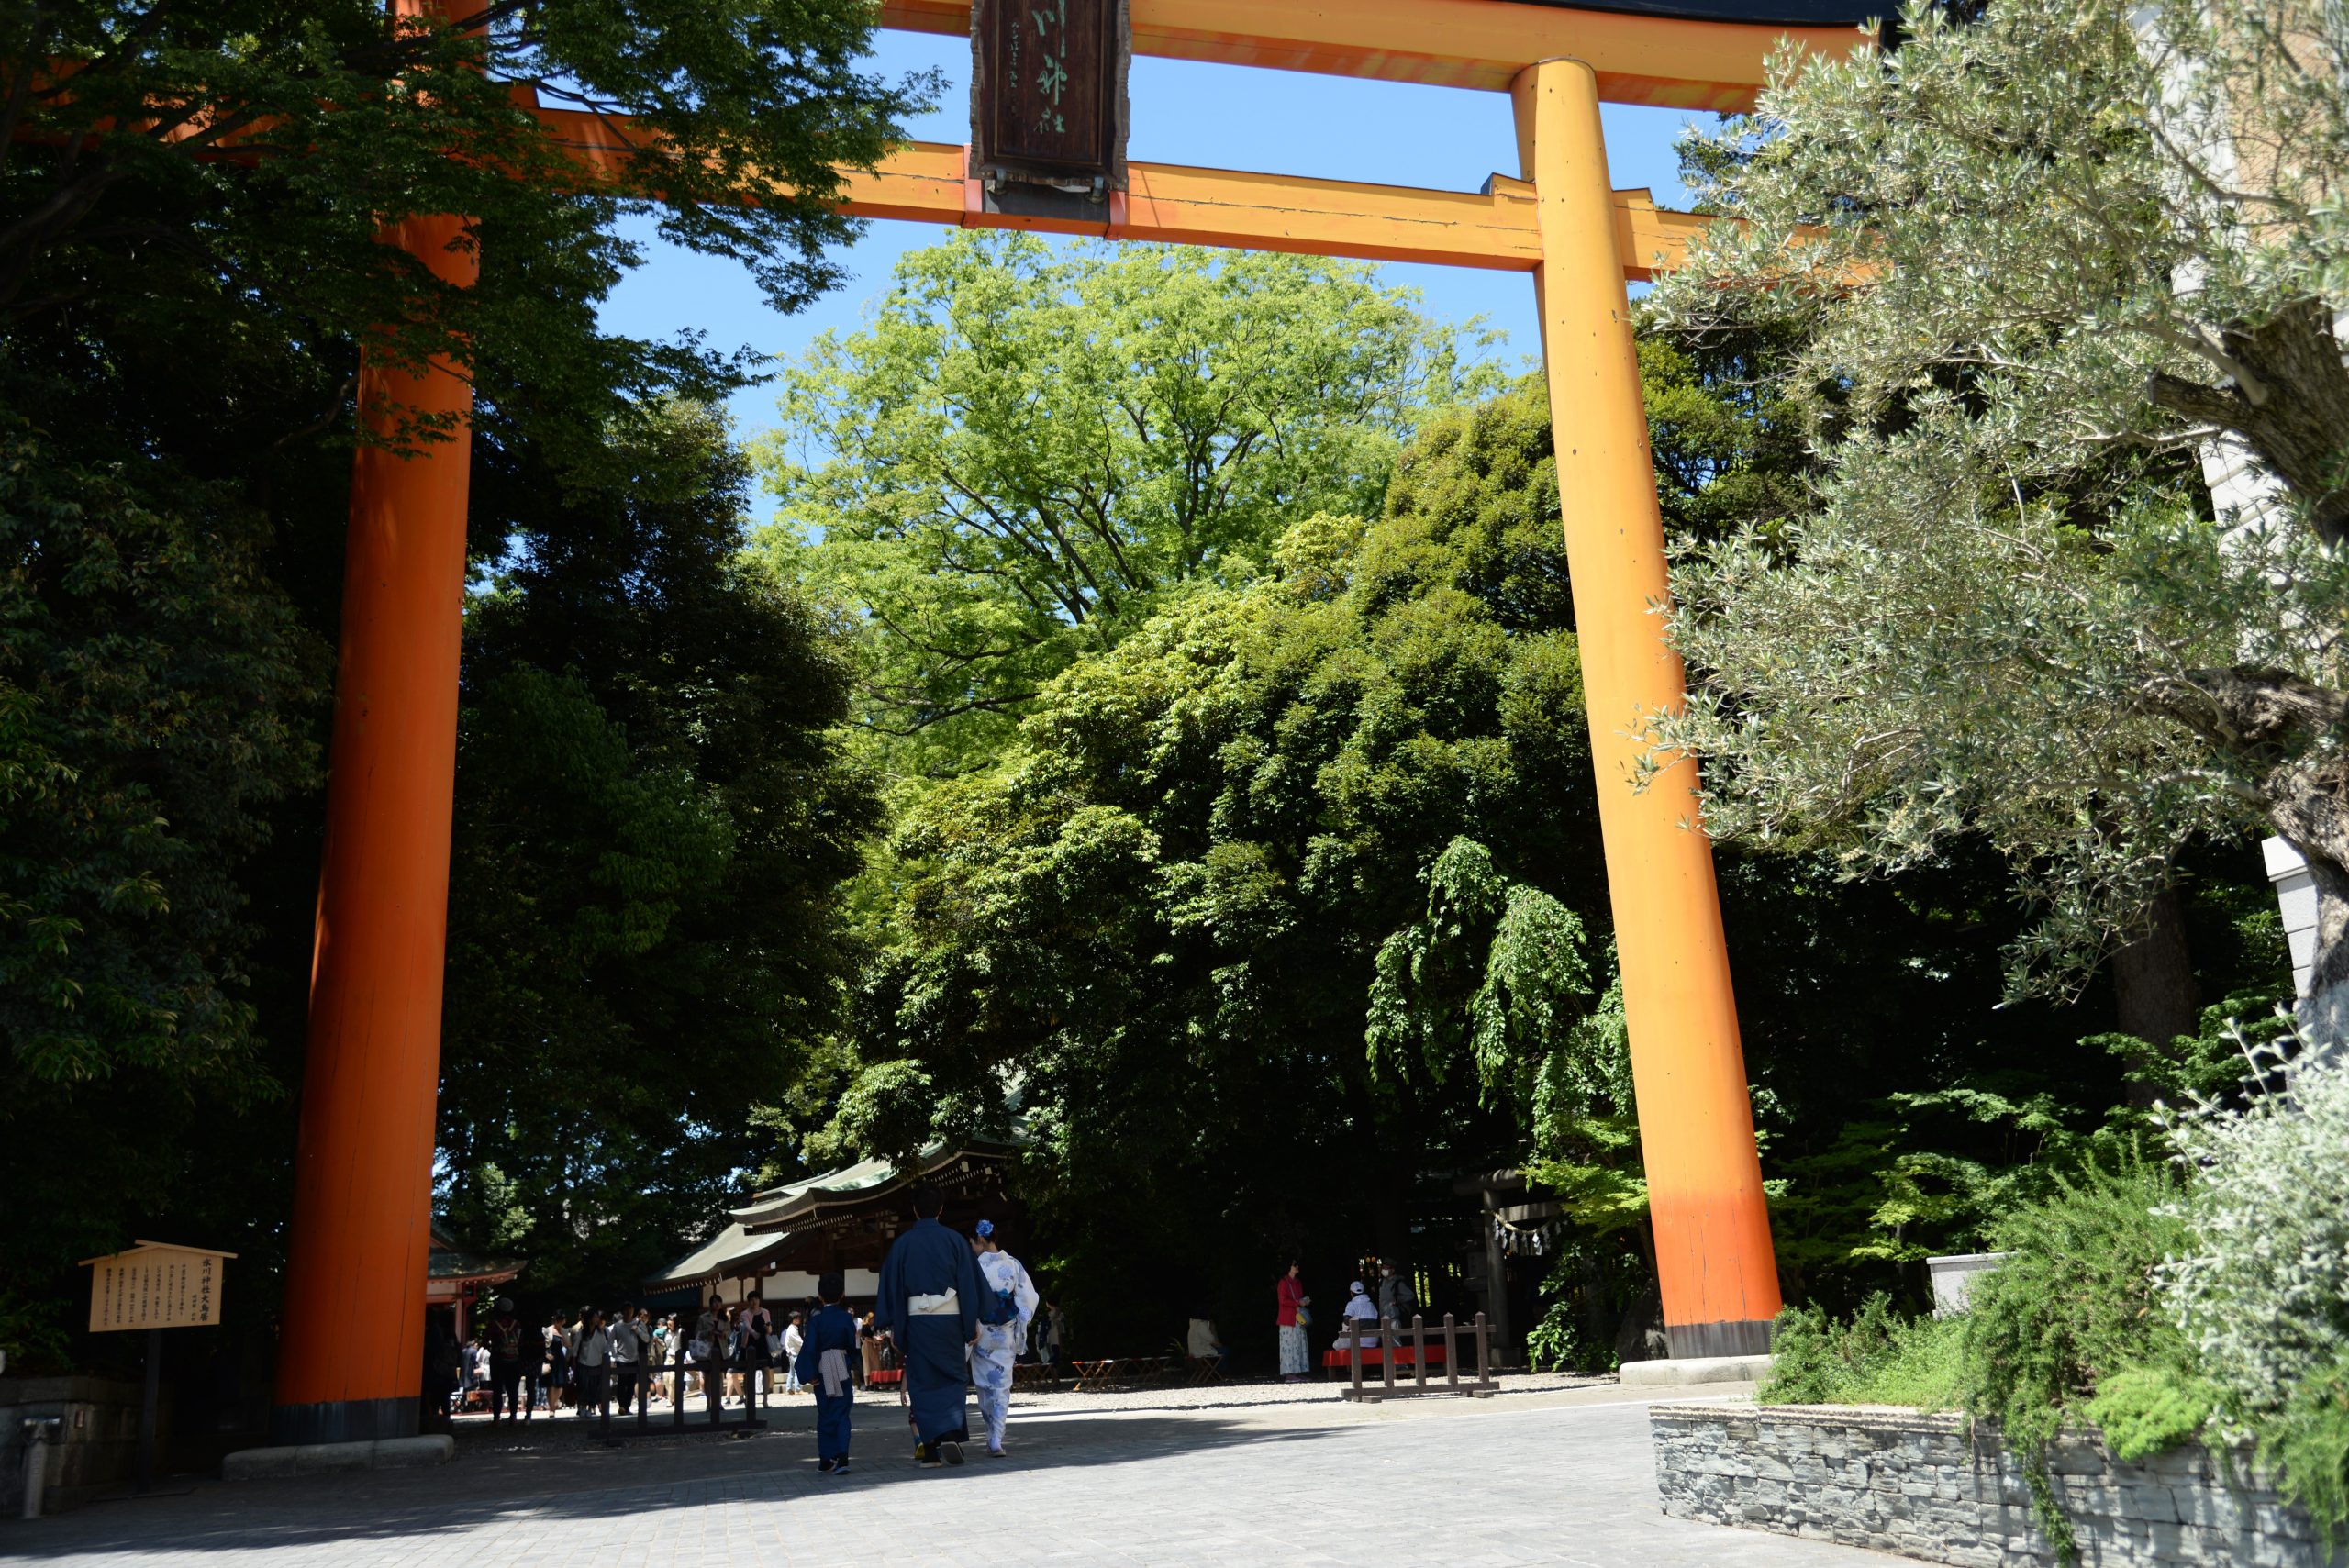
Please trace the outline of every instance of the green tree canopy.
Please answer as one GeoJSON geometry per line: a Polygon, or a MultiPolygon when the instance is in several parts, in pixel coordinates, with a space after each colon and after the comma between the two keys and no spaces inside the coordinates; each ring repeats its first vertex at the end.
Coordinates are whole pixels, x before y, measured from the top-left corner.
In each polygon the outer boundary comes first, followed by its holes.
{"type": "Polygon", "coordinates": [[[785,1099],[834,1029],[851,964],[835,901],[879,815],[870,784],[842,753],[850,672],[842,644],[807,602],[739,558],[751,469],[712,412],[667,406],[612,454],[618,477],[583,484],[526,462],[484,475],[481,512],[502,528],[515,553],[468,612],[440,1136],[446,1210],[473,1240],[529,1256],[534,1287],[609,1291],[666,1261],[726,1200],[738,1172],[759,1162],[753,1117],[785,1099]]]}
{"type": "Polygon", "coordinates": [[[24,365],[45,359],[62,375],[90,371],[89,335],[171,346],[171,396],[198,395],[221,370],[319,352],[348,359],[362,334],[374,352],[412,366],[437,350],[462,353],[494,416],[585,402],[592,429],[651,385],[720,376],[721,367],[690,349],[665,352],[595,331],[592,305],[635,256],[611,229],[621,212],[652,213],[671,240],[748,261],[779,306],[795,307],[837,278],[822,250],[852,228],[834,209],[839,165],[870,166],[927,83],[891,87],[860,68],[874,14],[862,0],[602,3],[598,0],[491,0],[440,25],[394,17],[379,0],[219,0],[201,6],[77,1],[13,8],[1,25],[10,89],[0,124],[0,316],[24,365]],[[463,243],[495,258],[474,288],[451,288],[377,234],[384,225],[417,214],[464,214],[463,243]],[[539,102],[618,118],[667,155],[616,161],[592,182],[531,106],[539,102]]]}
{"type": "MultiPolygon", "coordinates": [[[[853,231],[833,208],[834,165],[870,163],[927,83],[878,81],[859,60],[874,18],[864,0],[460,4],[451,26],[395,18],[381,0],[62,1],[0,14],[0,430],[6,633],[0,636],[0,1040],[6,1048],[0,1162],[19,1202],[0,1239],[0,1344],[36,1333],[51,1354],[73,1260],[159,1231],[240,1251],[230,1313],[262,1343],[282,1235],[315,915],[328,653],[337,633],[359,353],[408,365],[453,349],[472,366],[484,496],[498,473],[527,468],[544,492],[532,517],[553,527],[562,491],[647,478],[664,395],[738,384],[742,368],[690,339],[662,346],[602,333],[595,306],[636,257],[615,220],[654,214],[669,239],[749,262],[779,306],[799,303],[835,277],[823,248],[853,231]],[[670,151],[591,183],[534,111],[539,105],[620,117],[670,151]],[[452,290],[378,233],[406,215],[459,213],[485,262],[477,286],[452,290]]],[[[553,661],[479,691],[474,722],[502,722],[571,793],[539,825],[619,834],[604,905],[643,919],[715,811],[666,758],[613,760],[640,721],[553,661]]],[[[787,874],[738,830],[731,862],[813,903],[831,860],[822,828],[787,874]]],[[[568,895],[578,846],[541,840],[510,846],[568,895]]],[[[774,611],[786,664],[825,640],[803,606],[774,611]]],[[[472,539],[479,554],[503,557],[508,512],[484,498],[472,539]]],[[[810,776],[751,802],[820,795],[823,769],[784,742],[776,755],[810,776]]],[[[823,941],[777,936],[763,931],[813,971],[837,963],[823,941]]],[[[798,668],[780,681],[818,709],[840,687],[798,668]]],[[[580,944],[642,942],[636,927],[580,944]]],[[[403,444],[438,434],[410,421],[403,444]]]]}
{"type": "Polygon", "coordinates": [[[1909,8],[1898,52],[1781,68],[1754,115],[1699,141],[1712,203],[1741,217],[1653,296],[1670,322],[1691,331],[1764,322],[1800,345],[1775,383],[1807,413],[1826,469],[1815,501],[1776,529],[1746,529],[1683,563],[1675,634],[1701,680],[1687,715],[1664,732],[1706,758],[1709,821],[1722,833],[1825,849],[1854,872],[1929,865],[1976,835],[2004,853],[2043,916],[2015,946],[2018,984],[2076,985],[2115,942],[2134,937],[2183,847],[2274,828],[2309,856],[2323,902],[2318,974],[2305,1017],[2329,1040],[2349,1024],[2349,711],[2335,646],[2349,595],[2342,556],[2349,384],[2332,324],[2348,295],[2341,183],[2349,165],[2349,38],[2336,7],[2235,4],[2144,14],[2116,1],[1997,0],[1967,25],[1930,5],[1909,8]],[[2215,517],[2191,469],[2198,455],[2222,483],[2215,517]]]}
{"type": "MultiPolygon", "coordinates": [[[[997,765],[940,784],[912,804],[875,884],[882,947],[856,1010],[863,1067],[813,1149],[824,1156],[912,1147],[942,1128],[999,1129],[1016,1106],[1041,1140],[1025,1178],[1062,1248],[1052,1262],[1103,1312],[1145,1290],[1163,1259],[1134,1238],[1180,1232],[1203,1288],[1236,1288],[1225,1310],[1255,1313],[1262,1275],[1289,1249],[1327,1271],[1347,1245],[1393,1251],[1405,1202],[1452,1202],[1441,1173],[1518,1165],[1565,1203],[1544,1352],[1600,1360],[1644,1284],[1645,1196],[1609,935],[1546,406],[1535,385],[1431,419],[1397,462],[1378,521],[1320,516],[1290,528],[1251,584],[1201,586],[1106,653],[1085,655],[1048,685],[997,765]]],[[[1742,1029],[1789,1285],[1835,1297],[1891,1281],[1893,1263],[1979,1241],[1983,1221],[2051,1154],[2076,1148],[2122,1095],[2124,1062],[2084,1038],[2111,1027],[2108,998],[1996,1006],[2002,951],[2019,929],[2010,875],[1997,859],[1966,843],[1896,878],[1852,885],[1827,855],[1727,851],[1720,862],[1742,1029]]],[[[1758,377],[1778,348],[1648,343],[1642,357],[1667,508],[1687,538],[1773,524],[1806,496],[1787,408],[1758,377]]],[[[2273,908],[2254,870],[2204,856],[2180,877],[2210,995],[2277,974],[2273,908]]]]}
{"type": "Polygon", "coordinates": [[[1194,581],[1243,582],[1260,570],[1283,529],[1315,512],[1372,514],[1411,420],[1479,380],[1460,364],[1458,334],[1423,319],[1403,292],[1378,286],[1369,267],[1308,258],[1155,248],[1060,248],[1030,236],[967,233],[907,257],[871,323],[850,335],[823,337],[788,377],[782,431],[764,455],[786,519],[774,545],[820,591],[836,595],[872,628],[863,712],[910,772],[953,772],[1001,746],[1042,684],[1083,652],[1110,647],[1194,581]]]}
{"type": "Polygon", "coordinates": [[[279,1097],[249,983],[256,930],[239,873],[270,842],[273,806],[315,781],[320,754],[309,728],[318,710],[326,651],[263,571],[266,527],[235,494],[132,451],[83,458],[18,416],[0,410],[0,1144],[13,1202],[0,1223],[0,1344],[19,1343],[20,1320],[39,1348],[54,1351],[58,1272],[127,1238],[130,1217],[202,1210],[211,1192],[194,1176],[209,1129],[279,1097]]]}
{"type": "Polygon", "coordinates": [[[871,1072],[921,1094],[852,1100],[876,1141],[922,1137],[936,1105],[948,1126],[987,1127],[1015,1096],[1041,1140],[1039,1193],[1088,1262],[1085,1291],[1134,1289],[1152,1262],[1117,1239],[1140,1224],[1199,1239],[1201,1281],[1270,1277],[1274,1250],[1308,1243],[1316,1257],[1369,1230],[1400,1255],[1405,1198],[1424,1171],[1511,1147],[1516,1070],[1479,1072],[1445,1018],[1490,966],[1491,921],[1453,938],[1426,877],[1440,855],[1475,864],[1474,896],[1497,899],[1542,928],[1500,957],[1505,995],[1488,1029],[1509,1034],[1508,1003],[1572,1013],[1597,1001],[1584,912],[1603,908],[1574,639],[1559,627],[1527,625],[1529,606],[1564,602],[1563,548],[1538,390],[1436,419],[1405,467],[1381,523],[1321,515],[1293,527],[1267,553],[1268,575],[1243,586],[1208,586],[1051,683],[998,767],[936,785],[898,832],[902,935],[868,983],[859,1018],[871,1072]],[[1370,1051],[1364,1029],[1381,950],[1398,932],[1429,957],[1414,970],[1398,957],[1381,1006],[1392,1043],[1370,1051]]]}

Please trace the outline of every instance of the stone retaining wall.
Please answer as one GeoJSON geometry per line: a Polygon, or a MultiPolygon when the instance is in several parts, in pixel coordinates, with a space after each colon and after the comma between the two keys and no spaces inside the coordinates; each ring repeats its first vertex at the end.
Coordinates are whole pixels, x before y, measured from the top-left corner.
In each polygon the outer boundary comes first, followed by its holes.
{"type": "MultiPolygon", "coordinates": [[[[1667,1516],[1845,1543],[1967,1568],[2054,1568],[2057,1559],[2033,1518],[2028,1482],[1992,1429],[1958,1417],[1879,1407],[1660,1404],[1650,1408],[1659,1493],[1667,1516]]],[[[2349,1553],[2322,1548],[2309,1519],[2262,1484],[2243,1453],[2221,1458],[2196,1444],[2134,1465],[2118,1461],[2092,1436],[2062,1439],[2050,1453],[2050,1471],[2086,1568],[2336,1568],[2349,1553]]]]}
{"type": "MultiPolygon", "coordinates": [[[[60,1433],[45,1456],[46,1506],[51,1511],[71,1505],[78,1496],[133,1476],[142,1392],[139,1384],[80,1376],[31,1379],[0,1379],[0,1518],[16,1518],[22,1509],[26,1417],[61,1417],[60,1433]]],[[[162,1414],[170,1413],[166,1397],[162,1414]]]]}

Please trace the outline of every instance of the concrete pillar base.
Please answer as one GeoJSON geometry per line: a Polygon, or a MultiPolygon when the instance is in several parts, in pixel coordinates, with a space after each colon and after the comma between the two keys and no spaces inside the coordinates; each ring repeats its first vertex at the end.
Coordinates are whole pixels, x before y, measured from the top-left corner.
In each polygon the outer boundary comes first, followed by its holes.
{"type": "Polygon", "coordinates": [[[408,1438],[418,1435],[422,1401],[412,1396],[275,1406],[272,1412],[270,1441],[273,1447],[349,1443],[408,1438]]]}
{"type": "Polygon", "coordinates": [[[1676,1323],[1667,1319],[1665,1329],[1671,1353],[1675,1359],[1710,1358],[1766,1355],[1774,1346],[1775,1322],[1770,1318],[1697,1323],[1676,1323]]]}
{"type": "Polygon", "coordinates": [[[343,1442],[315,1443],[250,1449],[229,1453],[223,1461],[222,1474],[226,1481],[268,1480],[362,1470],[423,1466],[446,1462],[455,1457],[455,1440],[446,1433],[424,1436],[343,1442]]]}
{"type": "Polygon", "coordinates": [[[1767,1378],[1774,1359],[1767,1354],[1697,1358],[1671,1358],[1622,1363],[1619,1373],[1619,1385],[1624,1387],[1677,1387],[1709,1384],[1758,1383],[1767,1378]]]}

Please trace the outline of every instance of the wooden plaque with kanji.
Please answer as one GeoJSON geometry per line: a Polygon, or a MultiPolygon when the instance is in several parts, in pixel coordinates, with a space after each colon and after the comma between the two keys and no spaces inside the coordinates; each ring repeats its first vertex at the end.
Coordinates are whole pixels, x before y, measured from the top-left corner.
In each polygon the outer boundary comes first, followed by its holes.
{"type": "Polygon", "coordinates": [[[973,174],[984,180],[1011,180],[1096,194],[1124,188],[1128,109],[1126,82],[1130,52],[1127,0],[975,0],[974,10],[973,174]]]}
{"type": "Polygon", "coordinates": [[[213,1325],[218,1323],[224,1263],[234,1253],[141,1240],[128,1251],[83,1261],[94,1270],[88,1329],[94,1332],[213,1325]]]}

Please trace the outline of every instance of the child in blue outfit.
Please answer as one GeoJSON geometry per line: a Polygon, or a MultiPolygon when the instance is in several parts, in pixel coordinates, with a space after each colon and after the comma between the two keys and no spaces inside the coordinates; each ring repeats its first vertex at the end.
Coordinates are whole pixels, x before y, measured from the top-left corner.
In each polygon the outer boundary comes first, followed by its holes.
{"type": "Polygon", "coordinates": [[[859,1353],[856,1320],[841,1303],[845,1291],[842,1273],[835,1270],[820,1276],[817,1290],[822,1305],[807,1325],[796,1369],[799,1383],[815,1390],[818,1411],[817,1431],[819,1472],[832,1475],[845,1475],[850,1468],[851,1409],[854,1394],[851,1370],[859,1353]]]}

